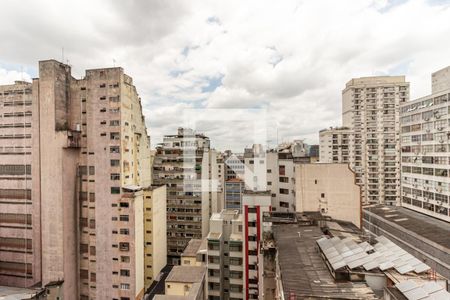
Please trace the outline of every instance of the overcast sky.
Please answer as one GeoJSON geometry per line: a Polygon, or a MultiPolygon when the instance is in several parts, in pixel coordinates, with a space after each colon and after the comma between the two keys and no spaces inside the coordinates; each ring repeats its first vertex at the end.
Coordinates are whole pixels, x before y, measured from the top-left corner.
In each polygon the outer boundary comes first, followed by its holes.
{"type": "Polygon", "coordinates": [[[85,69],[114,66],[122,66],[132,78],[142,98],[144,110],[153,145],[161,141],[164,134],[173,134],[188,118],[196,128],[211,137],[213,146],[222,150],[231,148],[237,151],[254,143],[254,126],[267,126],[265,142],[273,147],[276,142],[304,139],[308,143],[317,143],[319,129],[341,124],[341,91],[351,77],[379,75],[406,75],[411,85],[411,100],[430,93],[431,72],[450,65],[450,1],[426,0],[352,0],[338,0],[207,1],[203,0],[117,1],[29,1],[2,0],[0,9],[0,84],[10,83],[17,79],[30,79],[37,76],[37,61],[50,58],[61,60],[64,47],[64,60],[72,65],[74,77],[82,77],[85,69]],[[255,125],[255,120],[263,116],[265,125],[255,125]]]}

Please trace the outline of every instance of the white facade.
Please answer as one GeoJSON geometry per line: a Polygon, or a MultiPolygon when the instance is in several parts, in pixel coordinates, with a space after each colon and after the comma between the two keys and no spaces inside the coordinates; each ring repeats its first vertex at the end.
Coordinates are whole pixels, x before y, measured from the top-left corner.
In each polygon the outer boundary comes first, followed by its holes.
{"type": "MultiPolygon", "coordinates": [[[[448,89],[444,90],[435,86],[436,73],[433,73],[433,94],[404,104],[401,108],[401,143],[402,149],[401,153],[402,167],[401,175],[402,197],[401,205],[407,208],[450,222],[450,208],[449,204],[450,192],[450,149],[449,145],[450,133],[450,77],[446,76],[448,89]]],[[[439,87],[445,85],[445,81],[440,81],[439,87]]]]}

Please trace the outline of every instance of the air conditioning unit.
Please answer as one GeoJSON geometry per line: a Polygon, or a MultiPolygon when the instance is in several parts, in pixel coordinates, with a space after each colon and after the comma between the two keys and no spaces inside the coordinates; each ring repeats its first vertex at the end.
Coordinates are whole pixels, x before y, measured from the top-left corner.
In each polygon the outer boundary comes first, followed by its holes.
{"type": "Polygon", "coordinates": [[[440,119],[441,115],[437,114],[435,116],[436,119],[440,119]]]}

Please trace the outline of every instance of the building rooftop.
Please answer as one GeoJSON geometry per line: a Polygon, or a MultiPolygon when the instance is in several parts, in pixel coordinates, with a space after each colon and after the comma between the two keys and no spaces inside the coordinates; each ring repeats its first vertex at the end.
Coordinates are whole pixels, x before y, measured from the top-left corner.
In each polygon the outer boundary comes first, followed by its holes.
{"type": "Polygon", "coordinates": [[[378,205],[376,206],[363,208],[364,210],[372,213],[388,221],[393,223],[421,236],[421,238],[429,240],[445,248],[450,252],[450,223],[436,219],[402,207],[395,207],[378,205]]]}
{"type": "Polygon", "coordinates": [[[167,277],[165,281],[168,282],[172,282],[191,283],[200,282],[202,281],[204,276],[205,276],[206,268],[202,266],[174,266],[171,271],[167,277]]]}
{"type": "Polygon", "coordinates": [[[181,255],[182,257],[186,257],[186,256],[190,257],[194,257],[200,249],[202,245],[203,241],[204,240],[198,239],[191,239],[185,249],[181,255]]]}
{"type": "Polygon", "coordinates": [[[321,238],[323,234],[321,230],[318,226],[301,226],[297,224],[273,224],[273,230],[274,236],[278,251],[278,256],[282,283],[285,298],[290,300],[293,295],[297,299],[320,299],[326,298],[333,299],[378,299],[372,290],[365,282],[336,282],[330,273],[324,261],[321,257],[317,249],[316,240],[321,238]]]}
{"type": "Polygon", "coordinates": [[[33,289],[21,288],[5,286],[0,286],[0,299],[5,300],[17,300],[34,299],[34,297],[38,295],[44,291],[41,289],[33,289]]]}

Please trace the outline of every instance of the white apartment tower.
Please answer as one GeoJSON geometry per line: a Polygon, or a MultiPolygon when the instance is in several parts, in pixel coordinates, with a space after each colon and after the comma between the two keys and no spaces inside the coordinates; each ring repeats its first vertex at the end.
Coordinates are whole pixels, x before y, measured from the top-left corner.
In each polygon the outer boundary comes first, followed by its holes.
{"type": "Polygon", "coordinates": [[[432,74],[432,94],[401,105],[401,157],[402,165],[401,178],[402,194],[401,205],[405,207],[446,221],[450,221],[450,208],[449,204],[450,192],[450,149],[449,145],[450,135],[450,66],[432,74]]]}
{"type": "Polygon", "coordinates": [[[400,162],[399,123],[399,106],[409,99],[409,85],[404,76],[379,76],[371,77],[356,78],[349,81],[342,93],[342,114],[343,128],[326,130],[321,131],[320,136],[321,144],[320,148],[321,162],[348,162],[357,175],[357,181],[362,188],[363,204],[378,204],[395,205],[400,203],[400,196],[399,192],[400,178],[399,174],[400,162]]]}

